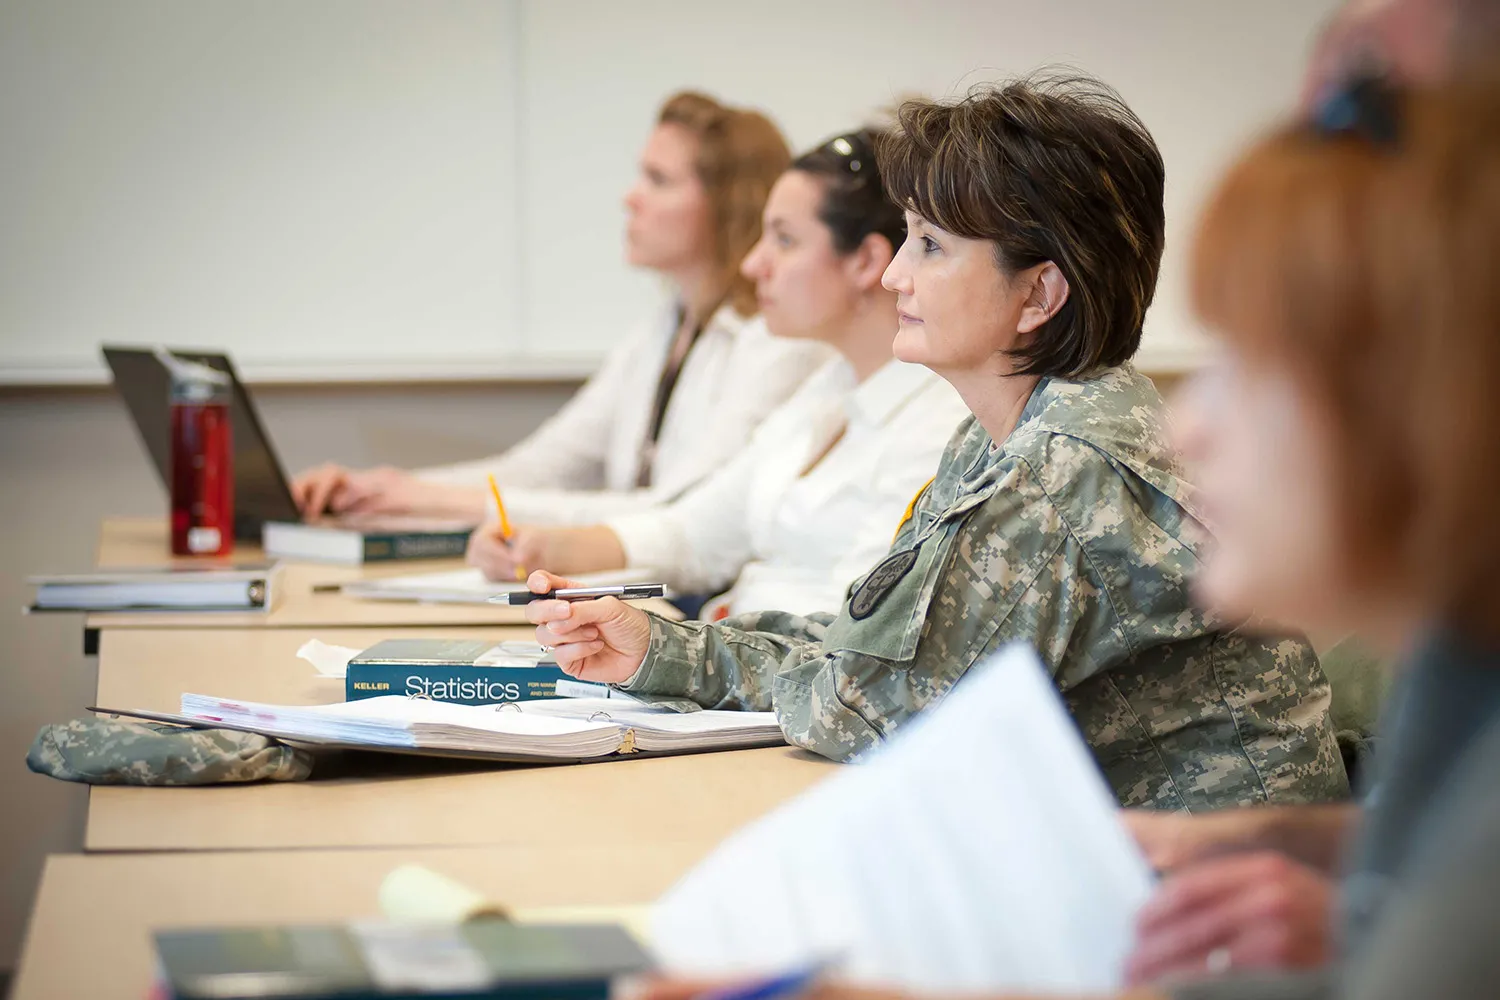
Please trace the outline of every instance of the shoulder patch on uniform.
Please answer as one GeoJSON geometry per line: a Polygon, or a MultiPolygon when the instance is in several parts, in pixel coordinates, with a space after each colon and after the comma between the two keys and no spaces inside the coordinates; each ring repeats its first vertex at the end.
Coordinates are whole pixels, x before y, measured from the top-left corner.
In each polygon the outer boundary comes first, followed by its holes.
{"type": "Polygon", "coordinates": [[[893,536],[893,541],[900,536],[901,531],[914,515],[916,507],[923,496],[936,480],[935,475],[918,489],[907,506],[893,536]]]}
{"type": "Polygon", "coordinates": [[[864,620],[871,615],[883,597],[908,573],[917,560],[919,546],[890,555],[868,574],[864,580],[851,596],[849,602],[849,615],[856,620],[864,620]]]}

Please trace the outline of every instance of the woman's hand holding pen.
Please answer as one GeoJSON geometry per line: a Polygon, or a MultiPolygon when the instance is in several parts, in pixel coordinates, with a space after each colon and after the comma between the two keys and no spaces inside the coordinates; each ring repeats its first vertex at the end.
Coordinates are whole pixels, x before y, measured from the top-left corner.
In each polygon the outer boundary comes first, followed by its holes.
{"type": "Polygon", "coordinates": [[[624,552],[615,533],[605,526],[568,527],[517,526],[512,532],[508,541],[499,525],[491,524],[479,528],[471,537],[466,558],[469,564],[479,568],[488,580],[508,582],[523,578],[527,569],[540,568],[559,574],[583,573],[623,568],[626,562],[624,552]]]}
{"type": "MultiPolygon", "coordinates": [[[[583,680],[604,683],[621,683],[630,679],[641,665],[649,649],[651,629],[649,616],[643,611],[612,597],[597,600],[574,602],[558,600],[537,600],[526,606],[526,620],[536,625],[536,642],[553,649],[557,663],[568,674],[583,680]]],[[[578,586],[567,579],[538,570],[528,577],[527,586],[534,593],[546,593],[552,590],[578,586]]]]}
{"type": "Polygon", "coordinates": [[[512,532],[509,539],[500,525],[492,522],[479,526],[470,537],[466,553],[467,563],[481,570],[486,579],[497,582],[514,582],[525,578],[525,567],[550,565],[545,555],[545,529],[522,528],[512,532]]]}

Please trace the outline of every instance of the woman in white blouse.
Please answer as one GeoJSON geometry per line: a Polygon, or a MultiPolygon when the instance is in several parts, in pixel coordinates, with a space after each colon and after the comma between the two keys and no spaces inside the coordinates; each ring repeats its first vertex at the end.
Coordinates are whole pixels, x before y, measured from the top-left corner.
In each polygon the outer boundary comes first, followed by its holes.
{"type": "Polygon", "coordinates": [[[795,161],[777,182],[766,205],[763,234],[741,267],[755,283],[763,317],[777,336],[827,344],[839,353],[761,425],[750,445],[710,478],[668,506],[609,517],[600,525],[580,528],[521,527],[507,544],[494,529],[475,533],[469,556],[492,579],[514,580],[519,567],[566,574],[631,566],[649,567],[683,593],[713,593],[733,584],[704,608],[704,618],[774,608],[801,614],[839,609],[848,583],[884,554],[910,502],[933,474],[946,441],[968,411],[949,384],[926,369],[894,361],[891,346],[897,323],[895,295],[881,287],[881,276],[904,237],[903,214],[886,196],[875,166],[872,132],[867,130],[835,138],[795,161]]]}
{"type": "Polygon", "coordinates": [[[676,94],[663,105],[641,156],[639,177],[625,198],[627,260],[666,277],[674,295],[660,315],[635,330],[613,350],[600,370],[561,410],[525,440],[499,456],[450,467],[408,471],[385,467],[358,471],[328,464],[298,476],[292,489],[303,514],[418,514],[481,521],[494,515],[486,478],[493,473],[503,489],[510,517],[531,521],[590,523],[621,511],[657,504],[682,494],[743,447],[764,417],[787,398],[829,355],[813,345],[773,338],[756,317],[753,284],[737,271],[743,254],[760,238],[760,214],[768,192],[790,157],[777,126],[757,112],[724,106],[703,94],[676,94]]]}

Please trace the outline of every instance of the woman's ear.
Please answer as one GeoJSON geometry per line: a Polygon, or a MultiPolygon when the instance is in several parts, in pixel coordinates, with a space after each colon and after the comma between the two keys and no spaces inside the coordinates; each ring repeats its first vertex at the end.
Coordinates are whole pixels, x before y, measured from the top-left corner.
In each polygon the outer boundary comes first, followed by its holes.
{"type": "Polygon", "coordinates": [[[1058,312],[1067,301],[1069,294],[1069,286],[1066,278],[1058,267],[1050,260],[1027,270],[1017,277],[1029,284],[1027,298],[1018,321],[1017,329],[1020,334],[1029,334],[1040,328],[1058,312]]]}
{"type": "Polygon", "coordinates": [[[845,266],[852,282],[862,293],[880,289],[884,273],[894,258],[894,248],[886,237],[878,233],[871,233],[866,235],[858,246],[845,257],[845,266]]]}

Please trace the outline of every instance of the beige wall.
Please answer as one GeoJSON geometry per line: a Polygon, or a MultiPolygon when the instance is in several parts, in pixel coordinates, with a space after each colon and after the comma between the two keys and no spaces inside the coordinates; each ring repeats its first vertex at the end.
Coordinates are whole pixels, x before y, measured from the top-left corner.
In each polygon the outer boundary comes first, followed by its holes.
{"type": "MultiPolygon", "coordinates": [[[[76,716],[93,699],[95,663],[82,655],[80,617],[71,615],[21,616],[31,591],[22,582],[28,574],[89,569],[92,563],[99,522],[108,515],[165,515],[165,497],[122,409],[108,389],[0,391],[0,623],[0,666],[4,695],[0,705],[0,969],[13,967],[44,854],[80,850],[86,789],[29,773],[24,764],[26,750],[39,725],[76,716]]],[[[255,390],[259,408],[285,464],[293,470],[326,458],[356,464],[412,465],[456,460],[500,449],[531,429],[573,391],[568,384],[418,387],[267,388],[255,390]]]]}

